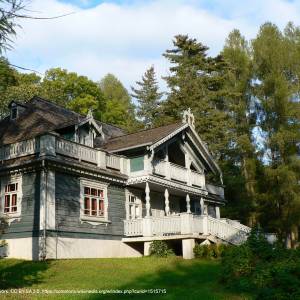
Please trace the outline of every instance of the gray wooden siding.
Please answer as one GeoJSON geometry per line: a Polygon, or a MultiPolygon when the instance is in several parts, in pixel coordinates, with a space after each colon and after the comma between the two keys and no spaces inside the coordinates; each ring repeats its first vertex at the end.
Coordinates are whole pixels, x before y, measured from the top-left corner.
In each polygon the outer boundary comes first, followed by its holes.
{"type": "Polygon", "coordinates": [[[37,173],[28,173],[22,175],[22,191],[23,195],[22,200],[21,214],[20,221],[15,221],[11,223],[6,232],[2,237],[6,239],[11,238],[38,236],[39,228],[39,207],[40,175],[37,173]]]}
{"type": "Polygon", "coordinates": [[[80,178],[68,174],[58,173],[57,171],[55,180],[56,182],[55,187],[56,209],[56,227],[58,232],[63,233],[73,233],[74,236],[78,236],[78,234],[100,235],[123,236],[124,230],[123,220],[126,218],[125,204],[125,191],[124,187],[121,187],[110,184],[108,188],[108,218],[111,223],[107,224],[101,224],[96,226],[86,223],[82,223],[80,219],[80,178]]]}

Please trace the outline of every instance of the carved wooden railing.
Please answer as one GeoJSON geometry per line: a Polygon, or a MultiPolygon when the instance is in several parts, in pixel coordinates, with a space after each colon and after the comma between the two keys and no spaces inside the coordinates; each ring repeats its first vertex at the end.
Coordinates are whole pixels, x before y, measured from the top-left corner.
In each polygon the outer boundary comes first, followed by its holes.
{"type": "Polygon", "coordinates": [[[74,158],[84,161],[89,162],[96,164],[97,164],[97,150],[91,148],[87,146],[82,145],[66,140],[57,138],[56,141],[56,153],[60,154],[74,158]]]}
{"type": "Polygon", "coordinates": [[[196,215],[183,213],[179,215],[160,217],[150,217],[142,219],[132,220],[124,220],[124,232],[125,236],[143,236],[154,237],[174,235],[197,235],[201,234],[204,236],[212,236],[229,243],[238,245],[246,241],[247,238],[250,231],[250,228],[241,224],[238,226],[235,224],[230,224],[221,219],[217,219],[206,215],[196,215]]]}
{"type": "Polygon", "coordinates": [[[183,167],[170,163],[170,177],[175,180],[183,182],[187,182],[187,169],[183,167]]]}
{"type": "Polygon", "coordinates": [[[142,228],[142,219],[134,219],[130,220],[124,220],[124,234],[127,236],[142,236],[143,233],[142,228]]]}
{"type": "Polygon", "coordinates": [[[31,139],[0,147],[0,160],[9,160],[14,158],[28,156],[28,155],[37,154],[40,156],[53,156],[60,155],[81,161],[87,162],[95,165],[100,168],[104,169],[108,168],[117,170],[124,174],[128,174],[128,159],[117,155],[113,155],[101,150],[97,149],[61,138],[54,134],[46,134],[33,139],[31,139]]]}
{"type": "Polygon", "coordinates": [[[155,236],[173,235],[182,233],[181,232],[181,219],[179,215],[177,216],[169,216],[158,218],[152,218],[152,226],[151,224],[152,230],[152,234],[155,236]]]}
{"type": "Polygon", "coordinates": [[[35,154],[38,150],[37,144],[35,139],[28,139],[30,140],[26,140],[12,144],[8,145],[6,145],[0,148],[0,160],[7,160],[19,157],[35,154]]]}
{"type": "Polygon", "coordinates": [[[157,160],[153,162],[153,173],[157,175],[164,176],[166,176],[167,163],[163,160],[157,160]]]}
{"type": "Polygon", "coordinates": [[[198,173],[200,172],[192,171],[191,172],[191,184],[197,186],[202,187],[202,189],[205,185],[205,178],[204,174],[198,173]]]}
{"type": "Polygon", "coordinates": [[[106,155],[106,166],[109,168],[113,169],[120,170],[121,166],[121,162],[120,157],[112,155],[106,155]]]}

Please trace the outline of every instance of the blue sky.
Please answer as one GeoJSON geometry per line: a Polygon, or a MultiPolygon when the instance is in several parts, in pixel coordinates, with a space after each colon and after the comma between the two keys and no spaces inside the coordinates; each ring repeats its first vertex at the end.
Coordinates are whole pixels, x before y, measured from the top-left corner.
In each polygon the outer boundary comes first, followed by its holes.
{"type": "Polygon", "coordinates": [[[187,34],[196,38],[210,48],[209,55],[215,55],[221,50],[225,40],[230,31],[237,27],[249,39],[254,38],[261,24],[267,21],[274,22],[282,29],[290,19],[300,26],[300,1],[274,0],[253,0],[249,1],[223,0],[128,0],[124,1],[118,0],[103,1],[95,0],[31,0],[30,7],[36,16],[53,16],[73,12],[74,14],[60,19],[47,21],[23,20],[16,39],[14,50],[7,54],[11,63],[37,70],[41,73],[52,67],[61,67],[85,75],[94,80],[99,80],[109,72],[115,74],[128,88],[141,78],[146,69],[153,65],[156,69],[161,88],[165,90],[165,82],[160,78],[168,73],[169,64],[161,55],[165,50],[172,47],[172,38],[177,34],[187,34]]]}

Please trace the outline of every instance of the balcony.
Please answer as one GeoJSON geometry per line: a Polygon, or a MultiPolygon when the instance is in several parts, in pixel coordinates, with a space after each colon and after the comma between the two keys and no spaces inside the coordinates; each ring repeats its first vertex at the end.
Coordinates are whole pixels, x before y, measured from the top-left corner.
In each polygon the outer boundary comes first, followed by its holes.
{"type": "Polygon", "coordinates": [[[185,213],[183,214],[158,218],[156,217],[150,217],[124,221],[124,235],[127,237],[146,237],[150,238],[178,236],[183,236],[192,235],[197,236],[201,235],[208,236],[210,235],[232,244],[240,244],[246,240],[250,230],[250,228],[237,222],[230,223],[222,219],[218,219],[205,215],[196,215],[185,213]]]}
{"type": "Polygon", "coordinates": [[[96,149],[61,138],[53,134],[47,134],[39,137],[0,147],[0,161],[13,159],[19,157],[23,157],[31,155],[43,156],[44,155],[55,156],[59,155],[63,157],[74,159],[80,162],[84,162],[89,163],[103,169],[109,169],[117,171],[127,175],[128,173],[128,159],[122,156],[112,155],[102,150],[96,149]]]}

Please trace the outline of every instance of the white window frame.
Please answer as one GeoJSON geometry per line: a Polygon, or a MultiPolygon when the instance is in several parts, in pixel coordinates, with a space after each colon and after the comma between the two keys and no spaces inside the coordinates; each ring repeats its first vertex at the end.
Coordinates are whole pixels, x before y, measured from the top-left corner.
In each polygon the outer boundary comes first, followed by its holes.
{"type": "Polygon", "coordinates": [[[142,204],[141,197],[140,193],[127,190],[126,191],[126,219],[128,220],[141,219],[142,217],[142,204]],[[134,213],[132,216],[131,211],[132,207],[134,207],[134,213]],[[135,202],[131,202],[130,199],[133,199],[131,198],[135,198],[135,202]],[[138,217],[135,216],[139,215],[138,216],[138,217]]]}
{"type": "Polygon", "coordinates": [[[20,175],[16,175],[14,176],[10,176],[2,178],[1,178],[0,199],[1,199],[0,204],[0,213],[2,217],[6,218],[9,224],[16,219],[20,218],[21,214],[22,206],[22,200],[23,196],[22,191],[22,176],[20,175]],[[17,197],[17,211],[15,212],[4,212],[5,204],[5,195],[6,195],[5,191],[5,187],[10,184],[15,184],[17,183],[18,184],[17,197]]]}
{"type": "MultiPolygon", "coordinates": [[[[108,219],[108,191],[107,193],[108,188],[108,184],[91,180],[84,179],[80,179],[80,220],[84,222],[90,222],[93,224],[91,225],[96,225],[100,223],[111,223],[108,219]],[[102,216],[95,216],[85,215],[84,212],[84,188],[86,187],[104,190],[103,191],[104,195],[104,215],[102,216]]],[[[97,201],[97,208],[99,205],[99,201],[97,201]]]]}

